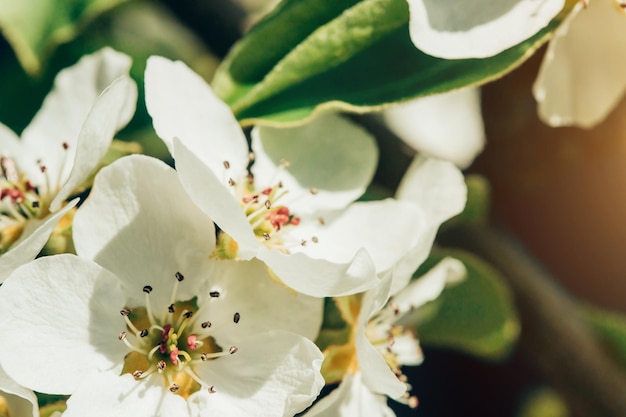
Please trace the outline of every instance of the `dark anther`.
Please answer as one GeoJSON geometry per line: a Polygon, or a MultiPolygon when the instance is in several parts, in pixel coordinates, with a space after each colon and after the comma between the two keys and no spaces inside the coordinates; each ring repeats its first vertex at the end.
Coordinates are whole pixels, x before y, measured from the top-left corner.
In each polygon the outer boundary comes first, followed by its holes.
{"type": "Polygon", "coordinates": [[[224,161],[223,164],[226,169],[229,169],[230,168],[230,164],[229,161],[224,161]]]}
{"type": "Polygon", "coordinates": [[[140,337],[142,337],[142,338],[147,336],[149,332],[148,333],[148,329],[142,329],[140,333],[140,337]]]}
{"type": "Polygon", "coordinates": [[[62,145],[63,149],[66,150],[69,148],[69,144],[67,142],[63,142],[62,145]]]}
{"type": "Polygon", "coordinates": [[[32,207],[34,208],[38,208],[40,206],[39,201],[33,201],[32,203],[32,207]]]}
{"type": "Polygon", "coordinates": [[[172,384],[169,388],[169,390],[173,393],[177,392],[180,388],[177,384],[172,384]]]}
{"type": "Polygon", "coordinates": [[[189,311],[183,314],[183,317],[187,319],[191,318],[193,316],[193,312],[189,311]]]}
{"type": "Polygon", "coordinates": [[[123,316],[129,316],[131,312],[129,309],[122,309],[121,311],[120,309],[120,314],[123,316]]]}
{"type": "Polygon", "coordinates": [[[175,312],[175,308],[174,304],[170,304],[168,307],[168,311],[169,313],[173,313],[175,312]]]}
{"type": "Polygon", "coordinates": [[[149,294],[151,293],[153,289],[150,285],[147,285],[143,287],[143,292],[149,294]]]}
{"type": "Polygon", "coordinates": [[[218,291],[212,291],[208,294],[213,298],[218,298],[220,296],[220,292],[218,291]]]}
{"type": "Polygon", "coordinates": [[[229,349],[229,354],[235,354],[238,350],[239,349],[235,346],[231,346],[229,349]]]}
{"type": "Polygon", "coordinates": [[[213,386],[212,386],[208,388],[208,392],[211,394],[216,393],[215,387],[213,386]]]}
{"type": "Polygon", "coordinates": [[[207,328],[211,327],[212,325],[213,324],[209,321],[204,321],[206,322],[201,323],[201,327],[206,329],[207,328]]]}
{"type": "Polygon", "coordinates": [[[233,317],[233,319],[234,323],[238,323],[240,320],[240,313],[238,312],[236,312],[233,317]]]}
{"type": "Polygon", "coordinates": [[[176,279],[180,282],[184,280],[184,276],[180,272],[176,272],[175,275],[176,279]]]}

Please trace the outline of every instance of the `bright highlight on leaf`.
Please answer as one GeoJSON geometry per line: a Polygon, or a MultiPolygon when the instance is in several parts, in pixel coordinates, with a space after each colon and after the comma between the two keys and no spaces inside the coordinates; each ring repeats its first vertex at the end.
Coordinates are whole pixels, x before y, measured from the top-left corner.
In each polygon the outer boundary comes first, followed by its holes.
{"type": "Polygon", "coordinates": [[[80,27],[93,19],[99,14],[111,8],[128,0],[86,0],[76,1],[54,0],[30,0],[22,1],[2,0],[0,4],[0,28],[4,36],[11,44],[24,69],[31,74],[36,74],[41,71],[44,60],[57,45],[70,40],[77,35],[80,27]]]}

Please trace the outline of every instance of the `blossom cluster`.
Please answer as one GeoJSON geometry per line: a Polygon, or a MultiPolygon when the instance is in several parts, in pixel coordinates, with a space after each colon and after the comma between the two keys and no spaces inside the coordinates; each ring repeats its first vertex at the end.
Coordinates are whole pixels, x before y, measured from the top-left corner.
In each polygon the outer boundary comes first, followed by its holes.
{"type": "MultiPolygon", "coordinates": [[[[347,117],[333,113],[323,113],[304,125],[288,128],[257,126],[244,133],[228,106],[218,98],[207,83],[183,63],[156,56],[148,59],[145,75],[145,102],[156,135],[167,146],[176,167],[144,155],[126,156],[99,170],[86,197],[85,183],[98,167],[116,133],[133,118],[138,89],[128,74],[131,58],[105,47],[57,75],[54,88],[20,138],[0,124],[0,331],[0,388],[11,416],[39,416],[35,392],[69,396],[63,416],[294,416],[393,416],[387,397],[412,407],[418,404],[401,366],[421,364],[422,354],[415,331],[402,323],[407,314],[438,297],[448,283],[458,282],[465,274],[463,263],[447,257],[422,277],[413,277],[430,252],[440,225],[463,210],[467,191],[461,171],[482,148],[484,141],[477,89],[468,89],[390,109],[380,116],[390,130],[420,150],[405,174],[394,198],[360,201],[374,175],[378,158],[377,143],[370,133],[347,117]],[[416,111],[431,113],[459,102],[456,127],[428,124],[437,117],[424,117],[420,126],[405,127],[416,111]],[[320,336],[327,302],[332,303],[348,331],[329,343],[320,336]],[[72,231],[72,244],[65,253],[38,257],[54,228],[72,231]],[[467,136],[463,146],[443,146],[439,136],[467,136]],[[324,385],[334,387],[327,396],[318,398],[324,385]]],[[[449,1],[432,2],[409,0],[411,39],[424,52],[449,59],[491,57],[539,32],[562,8],[565,1],[513,1],[510,10],[471,10],[462,21],[441,11],[450,9],[449,1]]],[[[552,77],[549,69],[542,71],[536,90],[548,119],[555,123],[571,122],[573,116],[559,114],[559,106],[544,98],[559,96],[542,90],[543,79],[552,77]]]]}
{"type": "Polygon", "coordinates": [[[98,171],[87,199],[71,198],[98,164],[115,134],[132,118],[138,90],[128,75],[131,59],[106,47],[59,74],[53,90],[20,140],[3,126],[2,185],[2,285],[0,289],[0,371],[0,385],[12,414],[38,415],[34,392],[69,396],[64,416],[209,416],[292,416],[310,407],[306,415],[388,415],[387,396],[412,406],[417,404],[400,366],[421,363],[421,351],[414,332],[397,323],[407,313],[438,296],[445,284],[462,278],[465,268],[455,259],[446,259],[422,278],[411,280],[416,269],[427,257],[440,224],[462,210],[467,190],[461,173],[453,163],[424,156],[416,157],[394,198],[372,201],[355,201],[365,192],[377,166],[378,150],[374,138],[360,126],[338,114],[326,113],[305,126],[286,129],[254,127],[249,142],[226,104],[185,64],[154,56],[148,60],[145,77],[146,103],[155,131],[171,152],[176,168],[144,155],[126,156],[98,171]],[[320,349],[316,343],[324,314],[324,299],[331,296],[350,332],[347,338],[320,349]],[[71,227],[75,252],[36,257],[54,227],[71,227]],[[324,385],[340,383],[332,394],[313,404],[324,385]]]}

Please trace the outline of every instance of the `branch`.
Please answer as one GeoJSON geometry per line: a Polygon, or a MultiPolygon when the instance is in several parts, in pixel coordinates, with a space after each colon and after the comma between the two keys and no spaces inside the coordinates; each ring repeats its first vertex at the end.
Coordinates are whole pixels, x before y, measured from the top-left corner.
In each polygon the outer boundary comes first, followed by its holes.
{"type": "Polygon", "coordinates": [[[522,322],[521,347],[529,356],[543,375],[562,395],[575,415],[587,417],[626,417],[626,377],[620,372],[620,368],[608,357],[584,321],[575,301],[558,286],[551,275],[542,267],[510,236],[492,227],[472,225],[446,231],[441,237],[441,243],[470,250],[489,262],[501,271],[512,289],[522,322]]]}

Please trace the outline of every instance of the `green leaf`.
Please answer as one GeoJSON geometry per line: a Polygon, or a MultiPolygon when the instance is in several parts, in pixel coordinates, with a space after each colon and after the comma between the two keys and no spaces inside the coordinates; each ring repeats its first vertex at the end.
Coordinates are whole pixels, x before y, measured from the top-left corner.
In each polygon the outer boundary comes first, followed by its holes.
{"type": "Polygon", "coordinates": [[[75,37],[81,27],[103,12],[127,0],[30,0],[26,1],[0,0],[0,27],[5,37],[12,46],[21,64],[28,73],[35,74],[41,72],[43,59],[57,45],[70,40],[75,37]]]}
{"type": "Polygon", "coordinates": [[[626,373],[626,316],[613,313],[586,304],[582,309],[584,317],[597,335],[605,348],[610,355],[623,369],[626,373]]]}
{"type": "Polygon", "coordinates": [[[519,335],[520,326],[510,290],[499,273],[483,260],[465,251],[448,249],[434,249],[428,261],[416,272],[417,277],[445,256],[451,256],[463,262],[467,269],[468,275],[464,281],[454,286],[445,289],[436,302],[438,308],[432,319],[417,325],[417,329],[420,341],[424,346],[432,346],[457,350],[486,359],[495,360],[504,358],[511,350],[519,335]]]}
{"type": "Polygon", "coordinates": [[[299,8],[304,8],[313,0],[285,0],[273,14],[250,31],[231,52],[218,71],[213,83],[216,93],[230,105],[242,124],[265,124],[272,125],[301,123],[315,112],[324,109],[331,109],[363,113],[380,109],[385,105],[425,95],[440,93],[467,86],[481,84],[501,76],[519,65],[547,40],[563,17],[556,18],[544,29],[531,38],[493,57],[485,59],[444,60],[424,54],[414,47],[408,33],[408,9],[406,0],[375,0],[324,2],[307,15],[297,13],[299,8]],[[295,36],[289,36],[290,31],[295,31],[295,36]]]}

